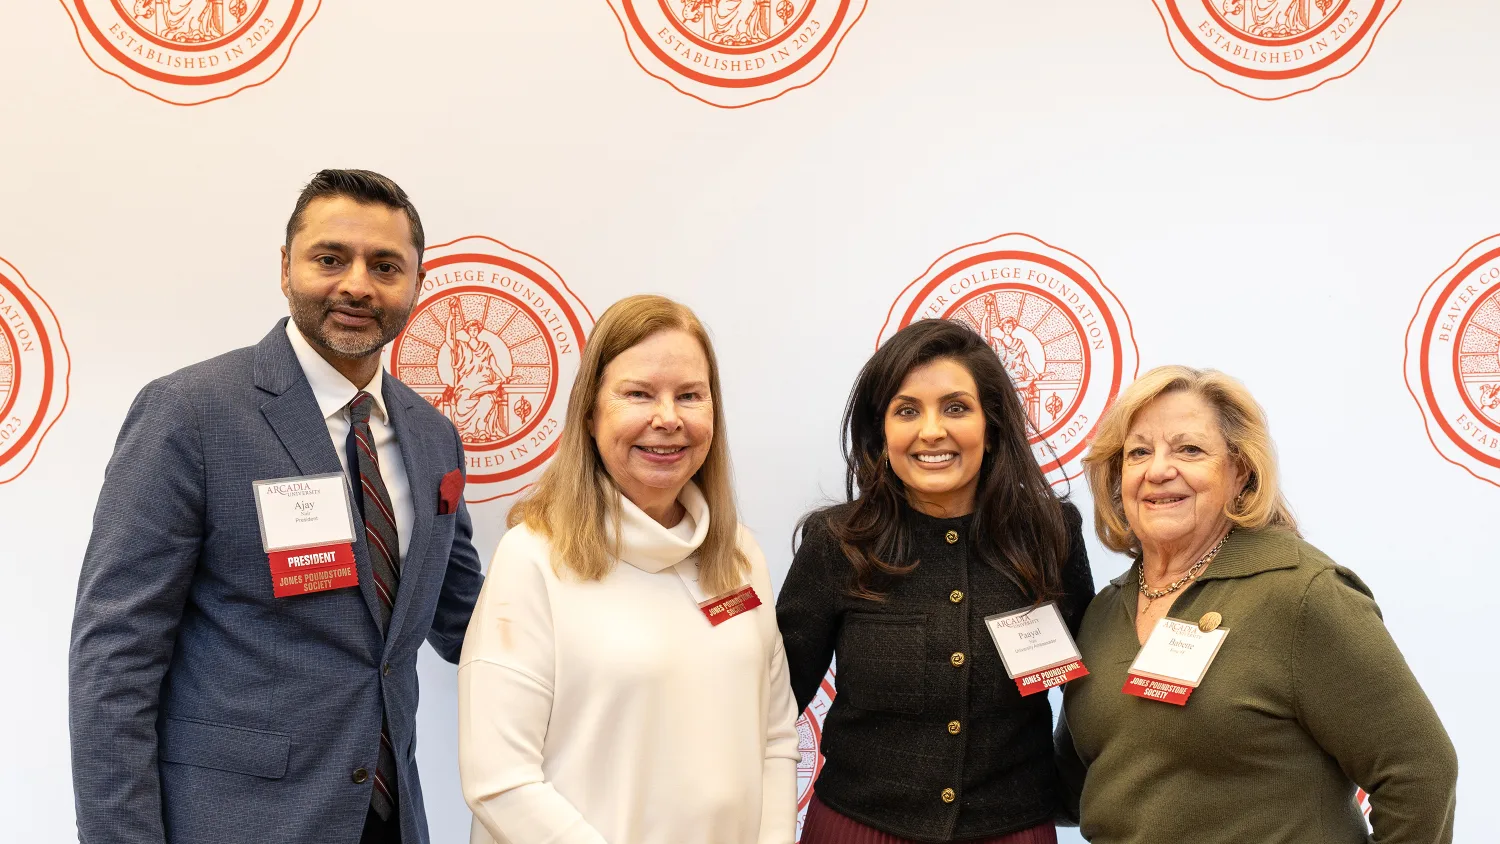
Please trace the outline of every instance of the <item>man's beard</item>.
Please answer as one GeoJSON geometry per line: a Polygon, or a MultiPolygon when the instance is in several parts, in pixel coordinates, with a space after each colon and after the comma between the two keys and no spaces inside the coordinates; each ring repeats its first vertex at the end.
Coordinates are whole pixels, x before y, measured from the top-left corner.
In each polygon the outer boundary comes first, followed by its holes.
{"type": "Polygon", "coordinates": [[[331,300],[303,296],[293,290],[289,295],[291,319],[310,343],[342,357],[358,359],[377,353],[400,333],[410,315],[410,310],[398,313],[360,303],[350,298],[331,300]],[[334,326],[329,327],[328,316],[336,306],[361,309],[369,312],[379,336],[372,336],[366,332],[334,326]]]}

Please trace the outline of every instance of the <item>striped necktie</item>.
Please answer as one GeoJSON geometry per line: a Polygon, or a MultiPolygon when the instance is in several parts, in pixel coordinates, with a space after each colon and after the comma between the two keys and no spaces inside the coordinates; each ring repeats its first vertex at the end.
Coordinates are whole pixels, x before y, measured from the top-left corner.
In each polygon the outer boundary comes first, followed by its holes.
{"type": "MultiPolygon", "coordinates": [[[[382,635],[387,635],[400,577],[400,548],[392,503],[381,474],[369,420],[374,400],[368,392],[360,391],[349,405],[358,467],[363,518],[375,589],[379,598],[379,622],[382,635]]],[[[383,820],[388,820],[396,814],[396,763],[383,711],[380,744],[370,805],[383,820]]]]}

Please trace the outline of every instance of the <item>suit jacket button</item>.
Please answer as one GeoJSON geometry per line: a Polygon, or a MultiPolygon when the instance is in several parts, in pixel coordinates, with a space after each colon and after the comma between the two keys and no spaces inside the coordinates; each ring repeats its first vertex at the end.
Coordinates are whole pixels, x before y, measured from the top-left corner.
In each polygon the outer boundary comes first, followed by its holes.
{"type": "Polygon", "coordinates": [[[963,665],[965,661],[965,655],[960,652],[956,652],[951,655],[950,660],[953,666],[958,667],[963,665]]]}
{"type": "Polygon", "coordinates": [[[961,730],[961,723],[957,720],[953,720],[948,723],[947,728],[949,733],[953,735],[959,734],[961,730]]]}
{"type": "Polygon", "coordinates": [[[941,798],[944,803],[953,803],[956,799],[956,793],[954,789],[950,788],[945,788],[941,793],[941,798]]]}
{"type": "Polygon", "coordinates": [[[963,600],[964,594],[962,591],[954,589],[949,596],[950,602],[957,604],[963,600]]]}
{"type": "Polygon", "coordinates": [[[368,778],[368,772],[364,767],[354,769],[352,773],[351,778],[353,783],[358,784],[362,784],[366,782],[368,778]]]}
{"type": "Polygon", "coordinates": [[[391,667],[389,662],[385,662],[383,666],[382,671],[382,676],[388,676],[390,673],[391,667]]]}
{"type": "Polygon", "coordinates": [[[948,530],[945,535],[945,539],[948,544],[957,544],[959,537],[957,530],[948,530]]]}

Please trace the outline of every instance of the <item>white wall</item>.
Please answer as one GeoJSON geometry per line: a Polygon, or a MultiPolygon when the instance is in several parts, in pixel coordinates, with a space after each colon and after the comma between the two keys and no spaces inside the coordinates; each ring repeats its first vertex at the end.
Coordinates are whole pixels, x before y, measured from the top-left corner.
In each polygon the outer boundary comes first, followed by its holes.
{"type": "MultiPolygon", "coordinates": [[[[8,598],[0,633],[11,646],[0,720],[11,727],[0,802],[13,841],[62,842],[73,836],[66,719],[66,651],[76,578],[104,465],[131,397],[150,378],[259,338],[286,309],[275,279],[281,228],[302,181],[322,166],[374,168],[400,181],[421,208],[431,243],[484,234],[548,262],[595,315],[624,294],[657,291],[690,303],[715,333],[743,513],[781,578],[796,517],[842,490],[836,423],[849,386],[901,291],[948,250],[1010,231],[1026,232],[1083,257],[1129,312],[1142,370],[1165,362],[1218,367],[1242,378],[1269,410],[1290,497],[1310,540],[1365,577],[1460,751],[1459,841],[1483,841],[1499,743],[1484,701],[1495,689],[1483,649],[1495,626],[1494,520],[1500,488],[1442,459],[1402,378],[1406,330],[1429,283],[1475,242],[1500,231],[1499,58],[1493,48],[1500,8],[1477,0],[1403,4],[1384,26],[1367,60],[1350,75],[1280,102],[1254,101],[1183,67],[1151,2],[870,4],[819,79],[768,102],[728,111],[685,96],[637,66],[606,1],[417,4],[395,0],[325,0],[274,80],[212,103],[181,108],[134,90],[89,62],[63,4],[31,1],[0,8],[0,248],[56,313],[72,359],[67,408],[24,474],[0,487],[0,553],[8,598]]],[[[465,841],[468,819],[456,782],[453,668],[426,653],[419,756],[435,842],[465,841]]],[[[499,541],[507,498],[473,508],[482,555],[499,541]]],[[[1100,583],[1128,563],[1091,545],[1100,583]]]]}

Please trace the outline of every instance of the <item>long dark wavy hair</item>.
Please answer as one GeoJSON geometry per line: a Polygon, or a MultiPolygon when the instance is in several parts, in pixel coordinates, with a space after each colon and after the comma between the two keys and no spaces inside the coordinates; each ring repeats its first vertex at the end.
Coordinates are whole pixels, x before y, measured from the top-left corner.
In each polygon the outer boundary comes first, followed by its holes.
{"type": "Polygon", "coordinates": [[[995,352],[975,331],[947,319],[923,319],[901,330],[882,345],[861,369],[844,410],[841,443],[846,462],[846,496],[852,506],[829,509],[829,528],[853,566],[850,594],[880,601],[891,579],[911,573],[921,562],[914,557],[906,488],[889,464],[884,432],[885,416],[904,379],[913,369],[937,360],[952,360],[965,368],[974,379],[985,420],[986,449],[979,473],[969,546],[984,564],[1006,576],[1038,603],[1062,597],[1062,571],[1068,552],[1068,530],[1062,504],[1032,455],[1027,433],[1033,430],[1013,384],[995,352]]]}

